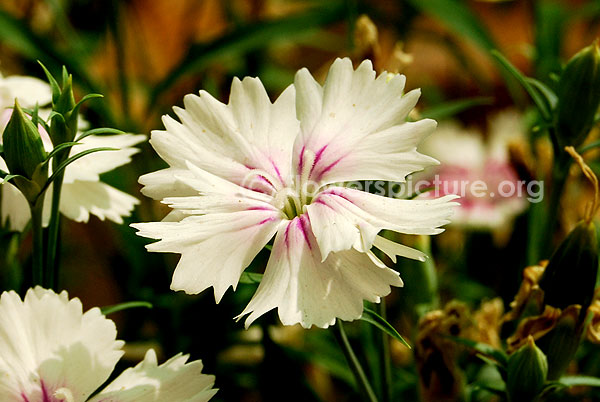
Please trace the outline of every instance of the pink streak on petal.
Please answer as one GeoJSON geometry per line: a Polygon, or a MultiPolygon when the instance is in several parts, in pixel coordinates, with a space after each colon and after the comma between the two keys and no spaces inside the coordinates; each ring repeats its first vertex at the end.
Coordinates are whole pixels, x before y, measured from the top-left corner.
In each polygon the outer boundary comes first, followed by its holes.
{"type": "Polygon", "coordinates": [[[253,206],[255,207],[250,207],[246,209],[248,210],[252,210],[267,211],[271,211],[274,209],[272,208],[261,206],[253,206]]]}
{"type": "Polygon", "coordinates": [[[315,155],[315,159],[312,168],[311,166],[310,174],[308,175],[312,175],[317,165],[321,159],[325,150],[327,149],[328,145],[326,145],[319,149],[315,155]]]}
{"type": "Polygon", "coordinates": [[[21,392],[21,397],[23,401],[24,402],[30,402],[26,395],[25,396],[24,392],[21,392]]]}
{"type": "Polygon", "coordinates": [[[275,163],[272,159],[269,159],[275,171],[277,176],[281,183],[281,184],[285,184],[285,183],[282,177],[279,169],[275,163]]]}
{"type": "MultiPolygon", "coordinates": [[[[292,222],[288,223],[288,225],[285,231],[284,239],[286,248],[287,249],[289,250],[289,231],[291,227],[292,222]]],[[[298,218],[294,218],[294,220],[296,219],[298,218]]]]}
{"type": "MultiPolygon", "coordinates": [[[[323,192],[322,195],[330,195],[337,196],[353,204],[355,203],[350,199],[349,199],[347,195],[335,189],[331,189],[323,192]]],[[[316,202],[316,200],[312,201],[315,202],[316,202]]]]}
{"type": "Polygon", "coordinates": [[[302,173],[304,162],[304,158],[305,146],[303,146],[300,152],[298,168],[298,174],[301,175],[302,173]]]}
{"type": "Polygon", "coordinates": [[[43,399],[42,402],[52,402],[49,395],[44,382],[42,379],[41,384],[42,395],[43,399]]]}
{"type": "Polygon", "coordinates": [[[337,165],[340,161],[346,157],[346,155],[342,156],[319,172],[319,174],[316,180],[316,181],[320,181],[325,174],[337,165]]]}
{"type": "Polygon", "coordinates": [[[307,217],[306,214],[300,216],[298,221],[297,224],[298,227],[301,231],[309,249],[312,250],[312,247],[308,237],[308,231],[311,230],[309,224],[310,224],[308,216],[307,217]]]}
{"type": "Polygon", "coordinates": [[[264,219],[257,224],[258,225],[262,225],[262,224],[276,220],[278,218],[272,217],[264,219]]]}

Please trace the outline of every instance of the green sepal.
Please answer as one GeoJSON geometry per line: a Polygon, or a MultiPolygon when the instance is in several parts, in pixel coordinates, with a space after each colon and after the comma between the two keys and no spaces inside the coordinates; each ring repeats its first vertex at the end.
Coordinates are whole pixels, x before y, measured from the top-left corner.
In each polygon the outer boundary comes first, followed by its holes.
{"type": "Polygon", "coordinates": [[[520,401],[535,401],[543,390],[545,385],[548,373],[548,362],[545,354],[535,344],[533,337],[529,336],[528,341],[520,348],[509,357],[507,368],[507,380],[506,382],[509,401],[515,402],[520,401]]]}

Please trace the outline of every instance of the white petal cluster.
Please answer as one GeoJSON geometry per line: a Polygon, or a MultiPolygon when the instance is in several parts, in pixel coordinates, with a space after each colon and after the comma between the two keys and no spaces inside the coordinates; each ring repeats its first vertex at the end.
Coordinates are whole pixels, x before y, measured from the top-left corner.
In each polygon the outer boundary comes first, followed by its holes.
{"type": "Polygon", "coordinates": [[[178,355],[159,366],[153,350],[148,351],[144,360],[135,367],[126,370],[105,388],[93,397],[89,398],[108,378],[122,355],[123,342],[116,340],[116,329],[114,322],[104,317],[98,308],[93,308],[83,313],[81,301],[77,298],[69,299],[65,291],[58,294],[40,287],[29,290],[23,300],[13,291],[3,293],[0,297],[0,400],[4,402],[137,402],[166,401],[174,402],[207,401],[218,391],[213,389],[214,377],[201,373],[202,363],[198,360],[186,364],[187,356],[178,355]]]}
{"type": "MultiPolygon", "coordinates": [[[[89,136],[71,149],[71,156],[91,148],[104,147],[116,148],[119,150],[92,153],[78,160],[66,168],[64,182],[61,195],[60,212],[69,218],[78,222],[87,222],[91,213],[102,220],[107,219],[120,224],[125,216],[129,216],[139,202],[136,198],[100,181],[99,175],[110,171],[131,161],[131,156],[140,151],[133,146],[144,141],[147,136],[126,134],[124,135],[89,136]]],[[[13,76],[0,79],[0,133],[4,130],[11,114],[15,98],[26,108],[33,108],[36,103],[41,106],[50,103],[51,92],[48,84],[36,78],[13,76]]],[[[5,182],[1,187],[0,225],[14,231],[22,231],[30,220],[30,212],[26,199],[14,185],[5,182]]],[[[51,200],[51,189],[46,193],[44,210],[46,223],[49,219],[51,200]]],[[[44,129],[39,127],[47,151],[53,150],[50,139],[44,129]]],[[[8,171],[4,160],[0,157],[0,170],[8,171]]],[[[2,142],[2,135],[0,134],[0,145],[2,142]]]]}
{"type": "Polygon", "coordinates": [[[426,257],[418,251],[390,241],[378,234],[385,229],[408,234],[438,234],[452,213],[455,195],[432,200],[400,200],[355,190],[336,183],[360,180],[404,181],[406,175],[438,162],[417,151],[417,145],[437,126],[434,120],[405,121],[420,95],[417,90],[404,94],[405,76],[383,73],[377,77],[370,62],[365,60],[355,71],[349,59],[338,59],[333,63],[324,85],[318,84],[306,69],[299,70],[294,81],[273,104],[257,78],[234,79],[229,104],[223,104],[204,91],[184,98],[184,108],[174,108],[179,120],[164,116],[165,131],[153,131],[150,143],[168,164],[168,168],[142,176],[143,193],[170,206],[173,211],[161,222],[133,224],[141,236],[160,240],[147,246],[149,251],[181,254],[170,288],[194,294],[213,286],[217,303],[229,287],[236,287],[241,275],[261,249],[274,237],[274,243],[264,276],[253,298],[240,316],[248,315],[246,327],[266,311],[276,308],[283,324],[326,327],[334,323],[336,319],[353,320],[361,317],[364,299],[375,303],[391,292],[391,286],[403,286],[398,273],[385,265],[373,252],[373,246],[395,260],[396,255],[422,260],[426,257]]]}

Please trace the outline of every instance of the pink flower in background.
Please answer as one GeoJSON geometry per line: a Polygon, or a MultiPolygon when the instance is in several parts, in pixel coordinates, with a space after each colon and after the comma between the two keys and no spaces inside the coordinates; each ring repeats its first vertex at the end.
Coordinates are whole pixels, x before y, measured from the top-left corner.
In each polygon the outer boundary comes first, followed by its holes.
{"type": "Polygon", "coordinates": [[[454,195],[432,200],[405,200],[388,198],[334,185],[339,182],[358,180],[380,180],[403,181],[408,174],[437,162],[416,151],[417,144],[437,126],[432,119],[406,123],[406,117],[418,100],[419,90],[404,94],[405,76],[383,74],[377,77],[369,61],[364,61],[355,71],[349,59],[338,59],[333,63],[324,86],[319,85],[305,68],[297,72],[294,85],[288,87],[273,104],[257,78],[234,79],[229,104],[223,104],[204,91],[184,98],[185,108],[174,108],[180,122],[165,115],[163,121],[167,130],[152,132],[151,145],[168,164],[168,168],[142,176],[143,193],[170,206],[174,210],[161,222],[134,224],[140,236],[161,240],[147,246],[149,251],[181,254],[170,288],[196,294],[212,286],[218,303],[229,287],[236,287],[242,273],[262,248],[275,236],[273,247],[263,278],[253,298],[240,316],[248,315],[246,326],[271,309],[277,308],[282,324],[327,327],[337,319],[354,320],[362,315],[364,301],[377,302],[391,291],[390,286],[403,286],[399,275],[376,257],[371,248],[378,248],[395,261],[397,255],[420,260],[425,258],[423,253],[379,236],[382,229],[411,234],[438,234],[452,212],[454,195]]]}
{"type": "Polygon", "coordinates": [[[527,205],[527,192],[526,183],[521,182],[515,170],[509,162],[508,147],[511,142],[522,141],[524,137],[521,116],[513,111],[505,111],[490,118],[490,131],[488,139],[484,141],[482,134],[475,129],[465,128],[454,122],[440,123],[435,135],[424,141],[423,150],[441,161],[441,165],[419,174],[418,179],[432,181],[438,178],[436,195],[457,194],[461,196],[460,205],[453,217],[452,224],[477,228],[494,229],[510,224],[517,215],[524,211],[527,205]]]}

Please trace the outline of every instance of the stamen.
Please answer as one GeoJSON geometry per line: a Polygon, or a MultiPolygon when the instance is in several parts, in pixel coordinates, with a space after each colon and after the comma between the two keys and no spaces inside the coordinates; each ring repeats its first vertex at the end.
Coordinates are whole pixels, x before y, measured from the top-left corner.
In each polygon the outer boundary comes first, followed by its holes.
{"type": "Polygon", "coordinates": [[[277,193],[275,200],[275,206],[284,212],[285,214],[290,220],[302,214],[302,204],[296,193],[290,188],[285,188],[277,193]]]}

